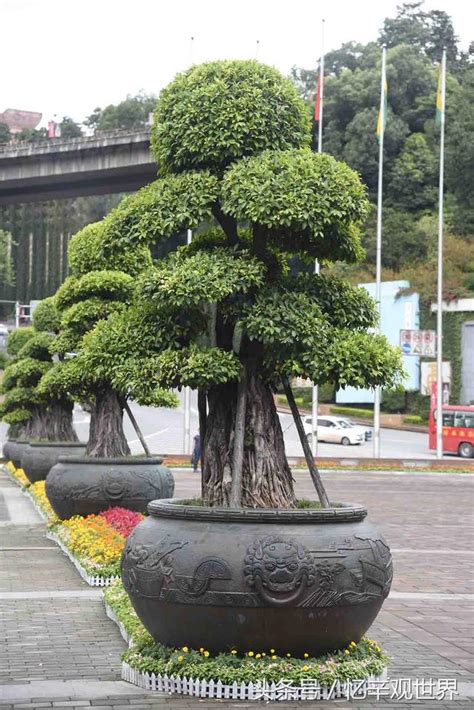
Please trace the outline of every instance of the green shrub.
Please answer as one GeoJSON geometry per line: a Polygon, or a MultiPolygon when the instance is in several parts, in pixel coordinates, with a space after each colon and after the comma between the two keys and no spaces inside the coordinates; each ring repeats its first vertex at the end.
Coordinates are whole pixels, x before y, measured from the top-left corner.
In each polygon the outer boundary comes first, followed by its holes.
{"type": "Polygon", "coordinates": [[[19,328],[11,332],[8,337],[7,344],[7,353],[11,356],[16,356],[19,351],[34,334],[34,331],[32,327],[22,327],[24,328],[19,328]]]}
{"type": "Polygon", "coordinates": [[[423,420],[421,416],[417,415],[408,415],[403,417],[403,423],[406,424],[422,424],[423,420]]]}
{"type": "Polygon", "coordinates": [[[35,308],[33,314],[33,326],[36,331],[50,333],[57,333],[60,327],[59,316],[56,305],[56,301],[54,297],[49,297],[42,300],[35,308]]]}
{"type": "Polygon", "coordinates": [[[331,406],[330,409],[331,414],[338,414],[344,416],[349,416],[365,418],[371,419],[373,417],[373,413],[372,409],[366,409],[358,408],[347,406],[331,406]]]}
{"type": "Polygon", "coordinates": [[[406,403],[405,390],[396,388],[389,390],[383,390],[381,411],[392,413],[401,413],[405,411],[406,407],[406,403]]]}

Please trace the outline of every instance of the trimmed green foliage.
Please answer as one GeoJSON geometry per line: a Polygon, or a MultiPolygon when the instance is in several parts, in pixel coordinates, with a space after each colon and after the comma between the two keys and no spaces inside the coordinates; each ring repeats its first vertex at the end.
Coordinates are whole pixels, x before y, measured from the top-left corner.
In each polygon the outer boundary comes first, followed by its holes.
{"type": "Polygon", "coordinates": [[[55,337],[46,333],[39,332],[34,334],[23,346],[18,353],[18,358],[32,358],[36,360],[50,362],[51,360],[51,347],[55,337]]]}
{"type": "Polygon", "coordinates": [[[106,251],[104,247],[104,238],[106,226],[105,222],[101,221],[87,225],[72,237],[68,246],[68,260],[72,273],[76,276],[82,276],[91,272],[109,270],[122,271],[133,276],[152,264],[149,250],[144,246],[136,246],[134,250],[121,249],[118,245],[112,253],[106,251]]]}
{"type": "Polygon", "coordinates": [[[408,415],[403,417],[403,423],[406,424],[415,424],[415,425],[419,424],[423,424],[423,419],[421,416],[417,415],[408,415]]]}
{"type": "Polygon", "coordinates": [[[36,332],[57,333],[60,327],[59,316],[57,309],[56,300],[54,296],[43,299],[35,308],[33,314],[33,326],[36,332]]]}
{"type": "Polygon", "coordinates": [[[342,259],[351,261],[361,256],[360,238],[355,228],[367,215],[369,204],[365,196],[365,191],[356,173],[344,164],[325,154],[317,154],[307,149],[281,152],[268,151],[258,156],[242,160],[233,165],[226,171],[222,185],[222,206],[224,211],[239,220],[247,220],[262,225],[264,232],[271,240],[274,236],[277,243],[290,238],[297,252],[305,252],[331,260],[342,259]],[[320,254],[317,246],[329,237],[331,241],[331,253],[323,248],[320,254]]]}
{"type": "Polygon", "coordinates": [[[152,129],[152,149],[161,170],[176,172],[197,169],[207,169],[219,173],[232,162],[245,156],[257,154],[267,149],[285,150],[309,145],[310,129],[308,113],[293,84],[274,69],[256,61],[220,61],[194,66],[184,73],[180,74],[161,92],[152,129]]]}
{"type": "Polygon", "coordinates": [[[95,298],[103,300],[120,301],[125,301],[131,296],[134,286],[134,279],[130,276],[120,271],[103,270],[105,271],[94,271],[84,275],[80,278],[70,277],[64,282],[57,292],[56,297],[58,307],[62,310],[76,303],[95,298]]]}
{"type": "Polygon", "coordinates": [[[17,356],[19,351],[28,340],[33,336],[34,332],[33,327],[25,327],[14,330],[10,333],[8,337],[6,349],[7,349],[7,353],[11,356],[17,356]]]}
{"type": "Polygon", "coordinates": [[[104,244],[112,253],[117,248],[129,248],[161,241],[186,228],[196,228],[202,221],[212,217],[212,207],[218,197],[218,182],[207,170],[202,172],[192,172],[180,175],[170,175],[154,182],[138,191],[135,195],[125,197],[120,203],[107,217],[104,222],[104,244]]]}

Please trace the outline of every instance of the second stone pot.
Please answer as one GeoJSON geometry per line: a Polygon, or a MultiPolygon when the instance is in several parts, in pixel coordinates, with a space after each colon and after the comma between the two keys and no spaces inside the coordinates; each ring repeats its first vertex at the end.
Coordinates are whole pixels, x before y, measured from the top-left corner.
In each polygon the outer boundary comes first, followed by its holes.
{"type": "Polygon", "coordinates": [[[9,461],[10,459],[16,468],[21,468],[21,461],[23,453],[29,445],[30,442],[27,440],[13,440],[13,439],[8,442],[8,449],[9,461]]]}
{"type": "Polygon", "coordinates": [[[58,463],[51,469],[46,478],[46,493],[55,512],[62,519],[67,519],[75,515],[97,514],[113,506],[118,506],[143,513],[147,512],[147,504],[153,500],[171,497],[174,490],[174,479],[169,469],[162,465],[162,459],[139,457],[104,458],[76,457],[60,457],[58,463]]]}
{"type": "Polygon", "coordinates": [[[47,475],[52,467],[57,463],[60,457],[83,455],[86,449],[86,444],[81,442],[30,442],[29,446],[24,449],[21,460],[21,467],[32,484],[40,480],[45,480],[47,475]]]}

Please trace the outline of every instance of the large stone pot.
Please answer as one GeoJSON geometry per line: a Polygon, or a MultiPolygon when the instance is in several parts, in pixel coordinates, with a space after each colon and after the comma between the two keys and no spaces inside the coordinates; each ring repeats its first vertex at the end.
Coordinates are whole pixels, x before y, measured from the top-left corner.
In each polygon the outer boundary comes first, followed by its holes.
{"type": "Polygon", "coordinates": [[[21,461],[23,453],[28,446],[30,442],[26,440],[17,439],[19,440],[10,439],[8,443],[8,449],[9,461],[10,459],[16,468],[21,468],[21,461]]]}
{"type": "Polygon", "coordinates": [[[46,493],[55,512],[62,519],[67,519],[75,515],[96,514],[107,509],[111,506],[118,506],[145,513],[149,502],[158,498],[166,498],[174,493],[174,479],[169,469],[161,465],[162,459],[139,457],[105,458],[76,457],[60,457],[58,463],[51,469],[46,478],[46,493]]]}
{"type": "Polygon", "coordinates": [[[364,507],[345,504],[342,508],[287,510],[222,509],[183,505],[180,501],[153,501],[148,507],[151,516],[137,526],[127,540],[122,560],[122,578],[137,614],[156,640],[171,646],[203,647],[213,652],[235,648],[239,653],[275,650],[280,654],[290,653],[298,656],[333,651],[361,638],[373,622],[389,592],[392,578],[392,564],[390,550],[380,533],[365,520],[367,511],[364,507]]]}
{"type": "Polygon", "coordinates": [[[31,483],[41,480],[45,480],[47,475],[52,467],[58,462],[59,457],[74,456],[85,454],[86,444],[79,442],[30,442],[29,446],[24,450],[21,460],[21,466],[31,483]]]}

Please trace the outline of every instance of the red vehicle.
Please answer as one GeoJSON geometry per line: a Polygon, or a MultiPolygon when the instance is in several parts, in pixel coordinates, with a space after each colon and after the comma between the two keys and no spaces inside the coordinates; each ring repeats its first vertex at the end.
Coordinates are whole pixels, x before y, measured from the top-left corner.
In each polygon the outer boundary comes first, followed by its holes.
{"type": "MultiPolygon", "coordinates": [[[[443,453],[449,453],[456,454],[464,458],[470,458],[474,457],[474,406],[443,404],[442,408],[443,424],[443,453]]],[[[429,448],[436,450],[436,418],[437,414],[436,405],[436,396],[432,393],[431,402],[429,424],[429,448]]]]}

